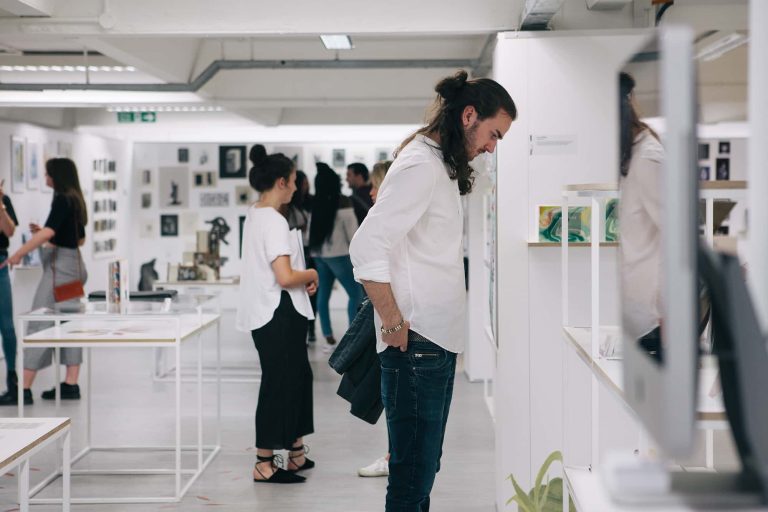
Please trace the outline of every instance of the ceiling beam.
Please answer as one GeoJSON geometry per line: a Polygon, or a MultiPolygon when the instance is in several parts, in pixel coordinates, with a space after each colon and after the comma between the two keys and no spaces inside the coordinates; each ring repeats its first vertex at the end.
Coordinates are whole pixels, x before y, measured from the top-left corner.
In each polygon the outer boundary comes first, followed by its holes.
{"type": "Polygon", "coordinates": [[[141,91],[161,92],[196,92],[200,89],[222,70],[283,69],[349,70],[372,69],[420,69],[439,68],[446,69],[473,68],[477,62],[473,59],[450,59],[406,60],[382,59],[377,60],[218,60],[213,62],[190,83],[142,84],[131,83],[109,84],[20,83],[0,83],[0,91],[40,91],[53,89],[60,90],[141,91]]]}

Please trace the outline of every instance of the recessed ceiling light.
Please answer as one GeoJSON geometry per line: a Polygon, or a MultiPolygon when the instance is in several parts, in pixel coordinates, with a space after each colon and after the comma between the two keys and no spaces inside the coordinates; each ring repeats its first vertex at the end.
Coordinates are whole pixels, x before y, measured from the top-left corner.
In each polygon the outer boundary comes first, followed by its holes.
{"type": "Polygon", "coordinates": [[[320,37],[327,50],[351,50],[353,46],[351,39],[348,35],[339,34],[337,35],[321,35],[320,37]]]}

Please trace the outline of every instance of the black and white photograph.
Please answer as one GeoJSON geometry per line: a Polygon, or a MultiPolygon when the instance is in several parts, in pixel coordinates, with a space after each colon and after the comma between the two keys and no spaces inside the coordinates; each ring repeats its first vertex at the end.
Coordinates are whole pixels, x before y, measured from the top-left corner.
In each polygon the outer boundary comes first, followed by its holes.
{"type": "Polygon", "coordinates": [[[183,148],[178,148],[177,155],[177,159],[179,163],[188,163],[189,161],[189,149],[185,147],[181,147],[183,148]]]}
{"type": "Polygon", "coordinates": [[[164,167],[159,169],[158,175],[159,191],[158,206],[162,208],[166,207],[177,208],[189,208],[189,173],[187,169],[183,167],[164,167]]]}
{"type": "Polygon", "coordinates": [[[152,203],[151,198],[152,198],[152,194],[148,192],[145,192],[141,194],[141,208],[143,209],[147,209],[151,207],[152,203]]]}
{"type": "Polygon", "coordinates": [[[200,194],[200,207],[225,207],[229,206],[229,193],[221,192],[204,192],[200,194]]]}
{"type": "Polygon", "coordinates": [[[718,145],[718,154],[721,155],[730,155],[730,141],[720,141],[718,145]]]}
{"type": "Polygon", "coordinates": [[[194,187],[215,187],[217,183],[217,175],[215,171],[197,171],[193,173],[193,183],[194,187]]]}
{"type": "Polygon", "coordinates": [[[699,171],[699,180],[704,181],[709,181],[710,179],[711,174],[710,170],[711,170],[710,166],[707,166],[701,165],[698,167],[699,171]]]}
{"type": "Polygon", "coordinates": [[[250,204],[251,200],[251,194],[252,188],[248,185],[239,185],[235,187],[235,205],[246,205],[250,204]]]}
{"type": "Polygon", "coordinates": [[[152,172],[150,169],[146,169],[142,171],[141,178],[141,183],[143,186],[147,186],[151,185],[152,181],[152,172]]]}
{"type": "Polygon", "coordinates": [[[710,146],[709,143],[699,143],[698,146],[698,159],[701,160],[708,160],[710,156],[710,152],[709,150],[710,146]]]}
{"type": "Polygon", "coordinates": [[[223,179],[242,178],[246,177],[247,166],[248,162],[246,156],[246,146],[219,146],[219,177],[223,179]]]}
{"type": "Polygon", "coordinates": [[[716,180],[730,180],[730,160],[727,158],[717,158],[716,161],[716,180]]]}
{"type": "Polygon", "coordinates": [[[344,149],[332,149],[332,167],[337,168],[344,168],[346,165],[346,154],[344,149]]]}
{"type": "Polygon", "coordinates": [[[178,229],[178,214],[164,214],[160,216],[160,232],[161,236],[166,237],[177,237],[179,232],[178,229]]]}

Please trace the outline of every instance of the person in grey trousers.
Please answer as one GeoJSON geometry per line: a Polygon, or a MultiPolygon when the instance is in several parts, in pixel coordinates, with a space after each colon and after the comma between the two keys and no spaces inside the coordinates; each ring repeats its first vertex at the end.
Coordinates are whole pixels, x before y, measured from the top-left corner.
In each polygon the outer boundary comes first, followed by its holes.
{"type": "MultiPolygon", "coordinates": [[[[18,265],[24,256],[35,249],[40,248],[43,267],[43,274],[33,300],[33,309],[46,307],[51,308],[55,305],[54,287],[77,280],[84,284],[87,279],[87,274],[79,249],[85,240],[85,227],[87,223],[87,211],[75,163],[67,158],[54,158],[46,161],[46,185],[54,189],[54,194],[50,213],[44,225],[30,224],[33,237],[5,261],[7,265],[18,265]]],[[[66,377],[60,388],[61,399],[75,400],[80,398],[78,380],[82,354],[82,348],[62,348],[60,363],[66,365],[66,377]]],[[[33,402],[31,387],[38,370],[51,365],[53,348],[28,348],[25,353],[23,382],[25,405],[33,402]]],[[[42,399],[55,399],[55,388],[42,393],[42,399]]],[[[36,330],[47,327],[37,322],[36,330]]]]}

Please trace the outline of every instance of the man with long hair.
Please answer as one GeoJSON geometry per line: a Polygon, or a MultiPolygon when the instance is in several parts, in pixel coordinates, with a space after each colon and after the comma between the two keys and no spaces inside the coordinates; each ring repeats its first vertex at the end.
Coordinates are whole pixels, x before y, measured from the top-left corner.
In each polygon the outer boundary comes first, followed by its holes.
{"type": "Polygon", "coordinates": [[[435,89],[438,94],[430,121],[402,143],[374,204],[352,241],[350,251],[356,279],[363,284],[374,306],[381,371],[382,400],[385,407],[390,445],[389,478],[386,502],[386,511],[425,511],[429,509],[429,497],[436,473],[439,469],[446,423],[452,394],[457,352],[463,351],[466,326],[466,296],[463,265],[461,195],[470,193],[473,182],[473,170],[468,163],[482,153],[492,153],[517,116],[515,104],[505,89],[491,79],[469,79],[465,71],[439,81],[435,89]]]}

